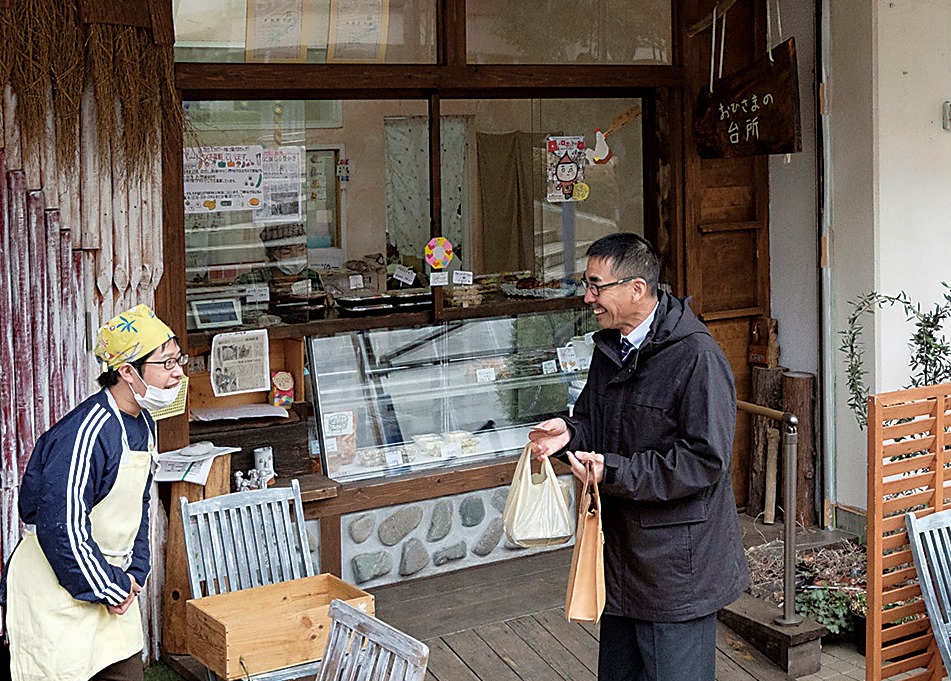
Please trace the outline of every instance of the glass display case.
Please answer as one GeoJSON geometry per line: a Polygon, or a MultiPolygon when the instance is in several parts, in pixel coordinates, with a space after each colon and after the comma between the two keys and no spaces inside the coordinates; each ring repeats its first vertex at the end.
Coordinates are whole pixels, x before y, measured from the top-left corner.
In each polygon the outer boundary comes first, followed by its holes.
{"type": "Polygon", "coordinates": [[[593,348],[591,337],[597,325],[588,308],[563,311],[458,321],[408,328],[355,331],[307,340],[316,419],[312,425],[312,451],[319,451],[325,472],[338,482],[399,474],[428,468],[460,466],[473,461],[520,453],[531,427],[546,418],[568,414],[584,383],[593,348]]]}

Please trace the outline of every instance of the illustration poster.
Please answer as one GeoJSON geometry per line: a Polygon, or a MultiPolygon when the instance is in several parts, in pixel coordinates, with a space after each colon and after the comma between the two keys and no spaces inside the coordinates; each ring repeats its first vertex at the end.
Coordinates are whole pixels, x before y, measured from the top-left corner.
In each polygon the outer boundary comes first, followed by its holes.
{"type": "Polygon", "coordinates": [[[587,186],[584,182],[585,146],[583,136],[549,136],[547,140],[547,199],[549,203],[580,201],[587,197],[587,186]]]}
{"type": "Polygon", "coordinates": [[[263,146],[206,147],[190,147],[183,150],[185,214],[221,212],[243,210],[258,210],[263,204],[263,146]]]}

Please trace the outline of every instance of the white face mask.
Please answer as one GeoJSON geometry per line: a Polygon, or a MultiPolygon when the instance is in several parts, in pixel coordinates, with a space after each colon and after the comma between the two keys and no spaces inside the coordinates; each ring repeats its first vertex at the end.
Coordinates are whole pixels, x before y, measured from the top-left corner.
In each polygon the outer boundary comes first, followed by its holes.
{"type": "Polygon", "coordinates": [[[133,395],[135,400],[142,409],[146,409],[150,411],[155,411],[166,408],[172,404],[177,397],[181,388],[181,384],[171,388],[164,389],[153,386],[145,382],[137,370],[136,373],[146,387],[146,392],[144,396],[141,396],[133,390],[133,395]]]}
{"type": "Polygon", "coordinates": [[[293,259],[291,260],[287,260],[277,263],[277,268],[286,275],[296,275],[302,272],[306,263],[303,259],[293,259]]]}

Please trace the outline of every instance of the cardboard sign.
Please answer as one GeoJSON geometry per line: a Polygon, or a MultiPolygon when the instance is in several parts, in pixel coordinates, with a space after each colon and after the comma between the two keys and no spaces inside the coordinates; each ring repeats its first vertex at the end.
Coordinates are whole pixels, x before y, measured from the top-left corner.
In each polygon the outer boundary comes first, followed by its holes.
{"type": "Polygon", "coordinates": [[[695,109],[694,134],[699,156],[703,158],[727,158],[756,155],[793,153],[801,151],[801,133],[799,91],[795,39],[791,38],[772,50],[773,62],[765,55],[748,68],[716,81],[712,95],[705,87],[698,98],[695,109]]]}

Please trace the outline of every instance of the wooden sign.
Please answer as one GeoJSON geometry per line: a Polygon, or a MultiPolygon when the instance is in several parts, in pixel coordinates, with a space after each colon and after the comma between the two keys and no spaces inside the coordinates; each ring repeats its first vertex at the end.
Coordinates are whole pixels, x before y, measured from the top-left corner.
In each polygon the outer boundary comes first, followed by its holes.
{"type": "Polygon", "coordinates": [[[703,158],[726,158],[755,155],[792,153],[801,151],[800,105],[795,40],[791,38],[772,50],[773,62],[766,55],[748,68],[715,81],[713,94],[705,89],[698,98],[695,109],[694,134],[699,156],[703,158]]]}

